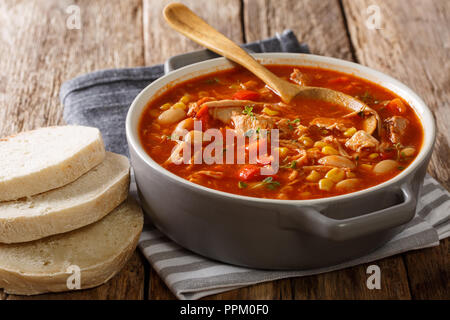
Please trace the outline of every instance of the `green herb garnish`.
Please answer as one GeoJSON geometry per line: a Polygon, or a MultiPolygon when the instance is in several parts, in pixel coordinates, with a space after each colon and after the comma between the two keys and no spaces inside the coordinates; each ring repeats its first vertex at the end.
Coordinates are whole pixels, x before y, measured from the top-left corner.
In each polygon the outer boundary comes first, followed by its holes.
{"type": "Polygon", "coordinates": [[[296,161],[294,160],[295,161],[291,161],[289,164],[281,166],[281,168],[291,169],[295,169],[296,167],[296,161]]]}
{"type": "Polygon", "coordinates": [[[247,187],[248,186],[245,182],[239,181],[238,183],[238,187],[241,189],[243,189],[247,187]]]}
{"type": "Polygon", "coordinates": [[[252,111],[253,111],[253,107],[251,106],[245,106],[245,107],[242,113],[249,116],[253,117],[254,115],[252,111]]]}
{"type": "Polygon", "coordinates": [[[280,185],[280,183],[276,181],[275,180],[274,182],[272,177],[266,177],[262,182],[265,186],[267,188],[271,190],[273,190],[279,187],[280,185]]]}
{"type": "Polygon", "coordinates": [[[220,83],[220,80],[216,77],[208,79],[205,81],[205,83],[210,84],[220,83]]]}
{"type": "Polygon", "coordinates": [[[398,170],[402,170],[406,168],[402,166],[398,166],[398,168],[397,166],[398,170]]]}

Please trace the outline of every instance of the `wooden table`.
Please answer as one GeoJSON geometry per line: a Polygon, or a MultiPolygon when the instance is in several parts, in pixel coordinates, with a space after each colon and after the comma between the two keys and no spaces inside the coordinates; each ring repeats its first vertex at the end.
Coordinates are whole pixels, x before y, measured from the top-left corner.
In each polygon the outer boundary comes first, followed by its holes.
{"type": "MultiPolygon", "coordinates": [[[[438,132],[436,146],[428,171],[449,190],[450,59],[450,0],[275,0],[190,0],[183,1],[209,22],[238,43],[252,41],[271,36],[288,28],[292,29],[301,41],[308,43],[313,53],[354,61],[382,71],[404,82],[423,97],[436,116],[438,132]],[[366,13],[371,4],[379,5],[382,29],[376,30],[367,27],[367,20],[374,17],[374,12],[366,13]]],[[[97,1],[79,0],[25,0],[19,1],[5,0],[0,2],[0,136],[48,125],[63,124],[62,109],[58,96],[61,83],[80,74],[100,69],[150,65],[162,62],[172,55],[200,48],[192,42],[169,29],[162,19],[162,8],[170,1],[154,0],[101,0],[97,1]],[[66,23],[69,15],[65,10],[74,3],[81,9],[81,29],[69,29],[66,23]]],[[[215,299],[408,299],[449,298],[449,239],[437,247],[411,252],[377,261],[382,273],[381,290],[369,290],[366,286],[366,265],[315,276],[282,280],[252,286],[209,297],[215,299]]],[[[170,299],[175,298],[141,255],[137,251],[124,269],[108,283],[98,288],[71,293],[41,295],[31,299],[170,299]]],[[[0,289],[0,299],[25,299],[18,296],[6,295],[0,289]]]]}

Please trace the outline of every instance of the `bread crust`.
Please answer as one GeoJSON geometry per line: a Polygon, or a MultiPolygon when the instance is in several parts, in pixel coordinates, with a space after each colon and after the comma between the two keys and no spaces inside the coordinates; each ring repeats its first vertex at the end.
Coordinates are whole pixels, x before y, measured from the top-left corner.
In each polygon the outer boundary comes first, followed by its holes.
{"type": "MultiPolygon", "coordinates": [[[[67,157],[64,161],[53,164],[35,171],[29,172],[20,176],[16,176],[9,179],[0,179],[0,201],[8,201],[45,192],[65,185],[75,180],[103,161],[105,157],[104,143],[99,130],[95,128],[88,128],[91,130],[97,130],[97,136],[95,140],[87,144],[79,151],[67,157]]],[[[17,137],[22,137],[31,136],[39,130],[45,130],[58,129],[62,127],[54,126],[56,127],[48,127],[20,133],[16,135],[0,139],[4,143],[9,143],[17,137]]],[[[64,126],[67,127],[78,128],[81,130],[88,127],[76,126],[64,126]]],[[[46,146],[42,146],[44,152],[46,146]]]]}
{"type": "MultiPolygon", "coordinates": [[[[81,289],[86,289],[98,286],[105,283],[117,274],[124,266],[135,251],[143,225],[143,215],[141,209],[134,200],[129,198],[125,202],[114,211],[111,215],[115,215],[120,214],[124,215],[128,214],[133,216],[128,219],[130,224],[134,223],[134,226],[124,225],[123,228],[128,228],[129,234],[125,235],[121,240],[126,242],[124,247],[105,258],[101,262],[81,268],[81,289]]],[[[67,280],[71,274],[65,272],[65,268],[61,266],[62,271],[50,273],[45,273],[38,270],[35,272],[22,272],[16,269],[12,270],[4,267],[0,260],[0,286],[7,294],[30,295],[35,295],[44,293],[70,291],[67,286],[67,280]]],[[[94,223],[90,228],[88,227],[73,231],[63,235],[58,235],[53,237],[64,237],[68,240],[74,233],[87,232],[97,232],[99,237],[98,241],[102,241],[102,232],[105,227],[97,228],[94,223]]],[[[77,259],[82,260],[87,257],[73,257],[70,264],[77,265],[77,259]]],[[[102,219],[108,219],[108,216],[102,219]]]]}
{"type": "MultiPolygon", "coordinates": [[[[117,176],[106,188],[78,203],[75,203],[69,207],[50,209],[45,213],[37,215],[20,215],[20,208],[17,209],[19,215],[12,217],[4,217],[1,212],[2,206],[0,203],[0,243],[16,243],[32,241],[53,235],[68,232],[85,226],[100,220],[115,208],[127,198],[129,189],[129,163],[127,158],[118,154],[107,153],[108,160],[117,164],[117,167],[123,167],[120,173],[114,172],[117,176]]],[[[46,193],[36,196],[41,198],[67,189],[67,185],[56,190],[52,190],[46,193]]],[[[89,177],[89,172],[79,179],[71,183],[76,185],[81,179],[89,177]]],[[[30,197],[29,203],[33,203],[33,197],[30,197]]]]}

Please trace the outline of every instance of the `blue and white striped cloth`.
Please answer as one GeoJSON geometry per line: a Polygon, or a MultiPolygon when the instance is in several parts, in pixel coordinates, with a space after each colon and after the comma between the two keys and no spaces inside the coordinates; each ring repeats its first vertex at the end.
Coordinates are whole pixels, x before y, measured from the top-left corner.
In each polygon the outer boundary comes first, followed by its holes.
{"type": "MultiPolygon", "coordinates": [[[[323,273],[374,261],[407,251],[438,245],[440,240],[450,236],[450,194],[432,178],[427,175],[418,206],[416,216],[408,225],[406,229],[378,250],[360,258],[331,267],[300,271],[265,271],[233,266],[210,260],[184,249],[167,238],[159,231],[149,225],[145,227],[139,242],[139,247],[152,266],[175,295],[180,299],[195,299],[225,291],[267,281],[323,273]]],[[[98,127],[101,131],[107,150],[128,155],[125,133],[125,119],[127,111],[133,99],[144,87],[164,74],[164,68],[161,64],[157,66],[126,69],[103,70],[78,77],[65,83],[61,88],[60,97],[64,107],[64,117],[67,123],[98,127]]],[[[299,44],[294,34],[289,30],[275,37],[244,46],[254,52],[307,52],[307,47],[299,44]]],[[[136,187],[132,182],[131,191],[136,187]]]]}
{"type": "Polygon", "coordinates": [[[328,272],[371,262],[408,251],[439,245],[439,240],[448,237],[450,233],[450,195],[433,177],[427,176],[424,183],[424,187],[419,201],[416,216],[410,221],[405,229],[382,247],[375,251],[362,257],[330,267],[299,271],[263,271],[229,265],[208,259],[184,249],[166,237],[158,230],[153,227],[147,227],[142,234],[139,244],[141,250],[156,271],[175,295],[180,299],[197,299],[214,294],[258,283],[292,277],[305,276],[328,272]]]}

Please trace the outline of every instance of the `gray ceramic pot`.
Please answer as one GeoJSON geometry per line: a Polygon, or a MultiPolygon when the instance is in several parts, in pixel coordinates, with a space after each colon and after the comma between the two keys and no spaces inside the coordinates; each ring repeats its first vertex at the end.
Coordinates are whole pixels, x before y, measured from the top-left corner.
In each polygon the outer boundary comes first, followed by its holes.
{"type": "Polygon", "coordinates": [[[366,254],[384,244],[403,228],[405,224],[413,218],[419,193],[431,154],[435,136],[435,127],[433,117],[426,105],[413,91],[389,76],[357,64],[332,58],[310,55],[279,53],[254,55],[257,59],[266,64],[316,66],[353,74],[384,86],[404,98],[416,111],[425,129],[424,141],[420,152],[412,164],[397,176],[386,182],[368,189],[340,196],[313,200],[279,200],[251,198],[222,192],[191,183],[165,170],[149,157],[143,149],[138,136],[137,127],[142,112],[149,100],[167,90],[171,85],[218,70],[228,69],[234,66],[224,58],[220,58],[194,64],[169,73],[143,90],[131,105],[126,122],[126,129],[131,159],[141,200],[145,211],[160,230],[180,245],[202,255],[231,264],[268,269],[306,269],[331,265],[366,254]]]}

